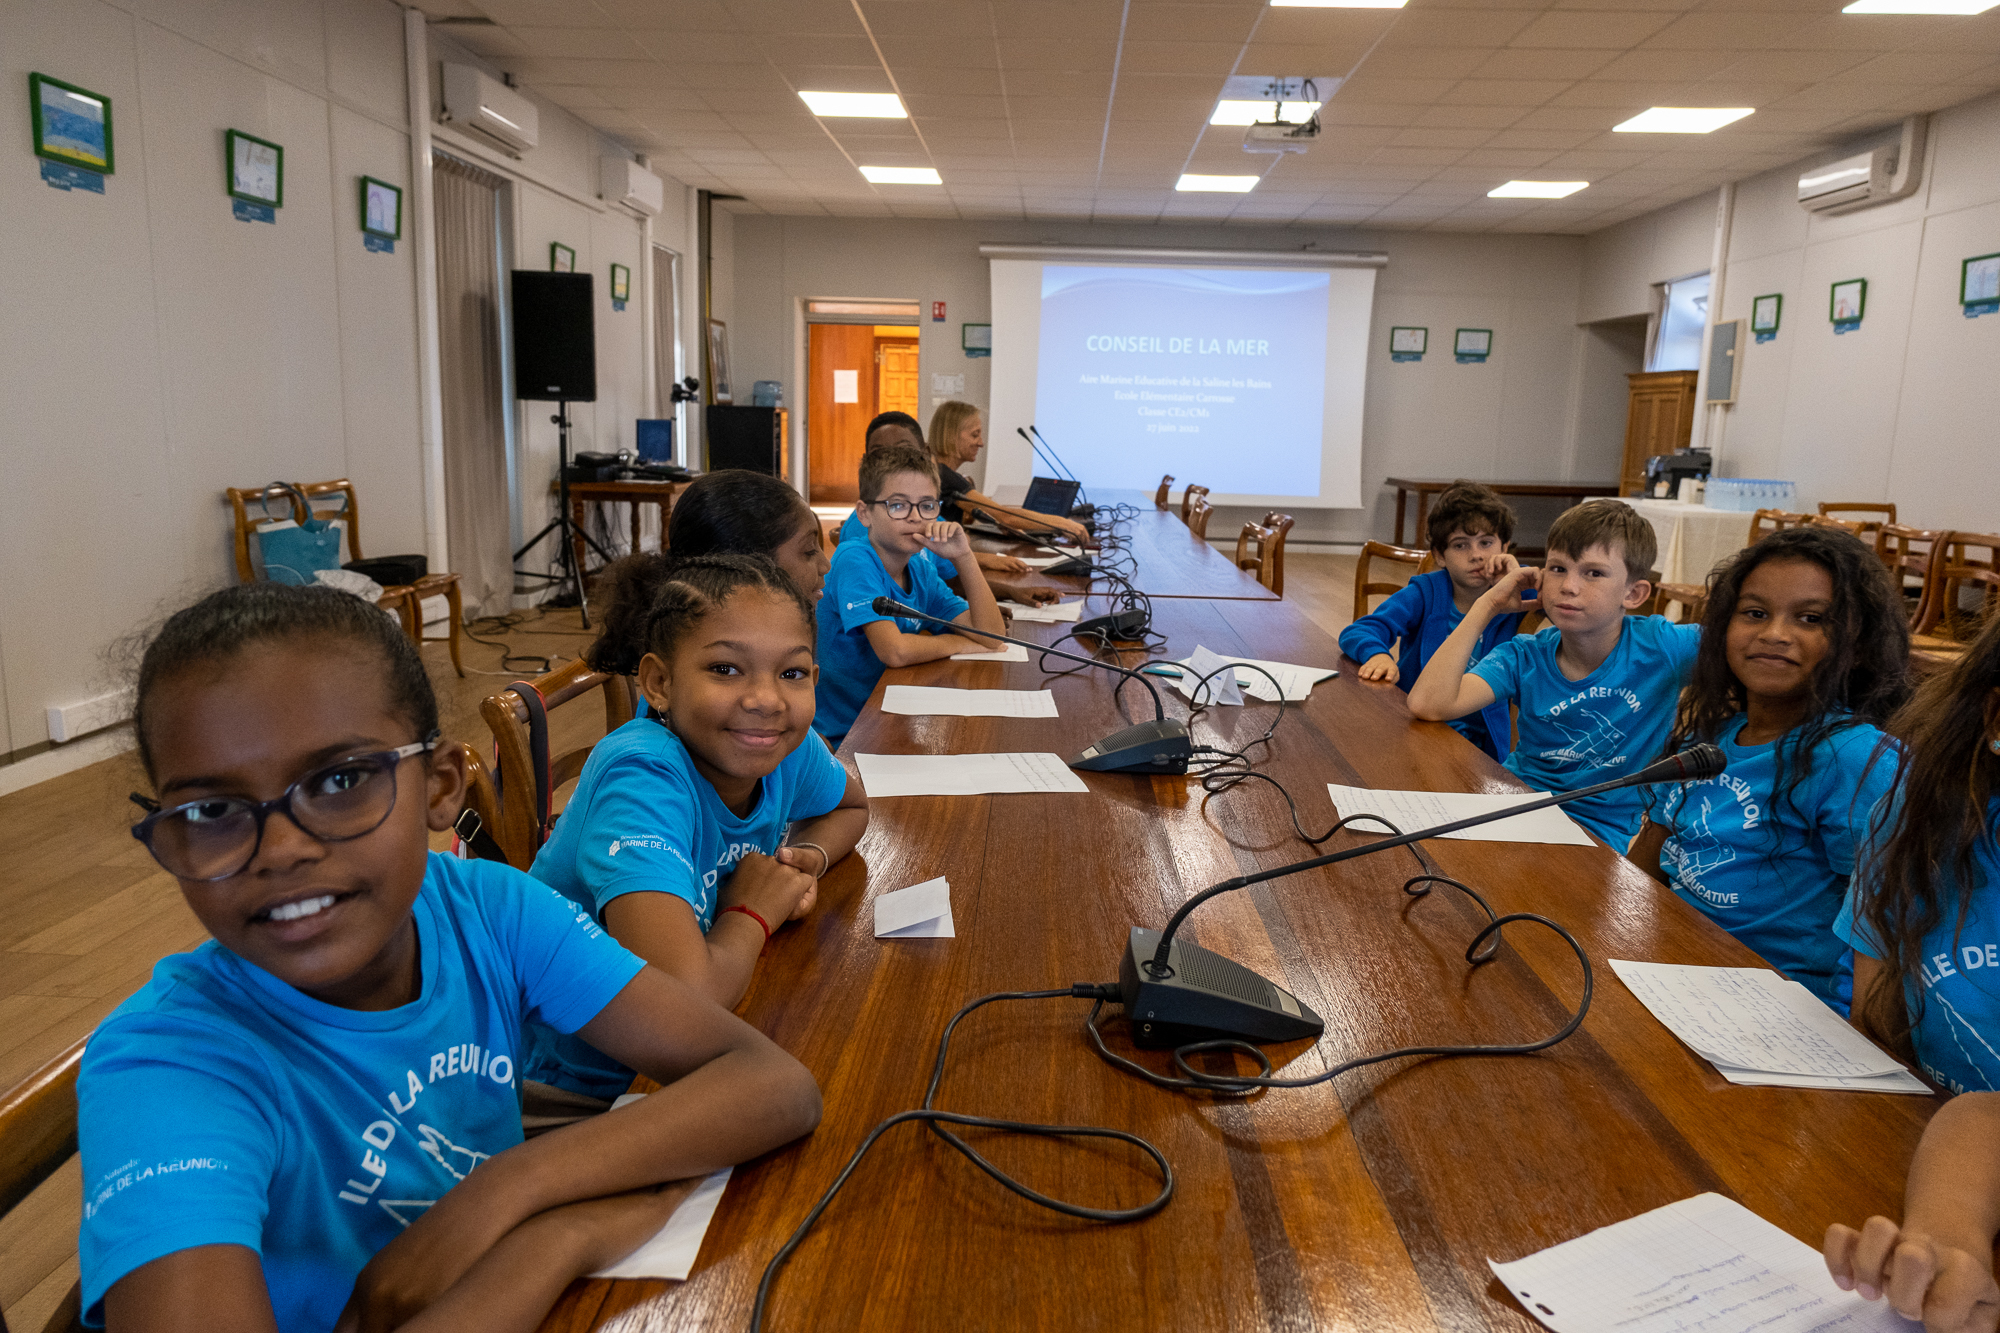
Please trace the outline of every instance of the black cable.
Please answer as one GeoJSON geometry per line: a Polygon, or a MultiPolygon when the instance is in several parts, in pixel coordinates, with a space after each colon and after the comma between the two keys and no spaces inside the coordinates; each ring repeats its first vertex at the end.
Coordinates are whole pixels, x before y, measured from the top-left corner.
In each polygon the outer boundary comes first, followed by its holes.
{"type": "Polygon", "coordinates": [[[1060,998],[1089,998],[1101,1003],[1117,995],[1118,986],[1081,983],[1067,988],[1036,991],[995,993],[977,998],[961,1008],[945,1026],[921,1108],[891,1115],[873,1128],[810,1212],[766,1266],[758,1287],[750,1322],[751,1333],[761,1332],[767,1303],[778,1274],[874,1144],[889,1130],[900,1124],[919,1120],[998,1183],[1029,1201],[1062,1215],[1109,1223],[1135,1222],[1158,1212],[1171,1200],[1175,1183],[1172,1168],[1162,1152],[1148,1141],[1125,1131],[1095,1126],[1075,1126],[1004,1120],[943,1111],[932,1107],[943,1076],[950,1041],[958,1023],[977,1009],[995,1001],[1060,998]],[[1162,1188],[1154,1199],[1133,1208],[1104,1209],[1069,1203],[1040,1193],[1005,1173],[955,1134],[941,1126],[946,1124],[1042,1136],[1116,1139],[1139,1148],[1151,1158],[1161,1173],[1162,1188]]]}
{"type": "Polygon", "coordinates": [[[552,668],[552,658],[543,655],[514,653],[512,644],[501,638],[488,638],[484,634],[505,634],[542,617],[539,608],[477,618],[464,627],[464,635],[474,643],[500,649],[502,653],[500,672],[483,672],[479,674],[545,674],[552,668]]]}

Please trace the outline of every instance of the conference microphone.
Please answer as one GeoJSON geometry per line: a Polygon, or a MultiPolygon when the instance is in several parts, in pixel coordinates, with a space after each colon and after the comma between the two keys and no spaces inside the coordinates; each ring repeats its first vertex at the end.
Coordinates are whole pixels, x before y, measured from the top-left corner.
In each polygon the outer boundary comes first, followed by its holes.
{"type": "Polygon", "coordinates": [[[1700,743],[1631,774],[1574,791],[1540,797],[1512,806],[1225,881],[1192,896],[1175,912],[1162,933],[1133,927],[1120,968],[1121,1002],[1132,1025],[1136,1045],[1161,1046],[1218,1038],[1275,1041],[1317,1038],[1325,1028],[1322,1020],[1293,996],[1251,970],[1201,947],[1175,940],[1176,932],[1191,912],[1211,897],[1266,881],[1622,788],[1712,778],[1725,771],[1726,757],[1718,746],[1700,743]]]}
{"type": "Polygon", "coordinates": [[[1063,461],[1056,456],[1053,448],[1040,433],[1038,427],[1031,422],[1029,429],[1042,444],[1048,455],[1070,480],[1077,484],[1083,503],[1076,506],[1076,510],[1087,511],[1094,516],[1097,507],[1089,501],[1088,492],[1076,476],[1063,461]]]}
{"type": "Polygon", "coordinates": [[[1089,771],[1165,774],[1185,774],[1193,752],[1186,723],[1166,717],[1160,693],[1150,680],[1133,669],[996,633],[956,624],[920,611],[887,596],[875,598],[871,607],[880,615],[912,618],[930,623],[954,634],[975,635],[1113,671],[1144,686],[1155,704],[1156,720],[1137,724],[1108,735],[1065,762],[1070,768],[1089,771]]]}

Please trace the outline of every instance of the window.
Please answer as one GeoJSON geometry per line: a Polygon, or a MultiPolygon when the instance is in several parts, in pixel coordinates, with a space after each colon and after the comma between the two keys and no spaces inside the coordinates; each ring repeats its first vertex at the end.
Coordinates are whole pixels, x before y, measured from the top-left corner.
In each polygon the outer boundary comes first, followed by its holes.
{"type": "Polygon", "coordinates": [[[1665,284],[1665,299],[1649,369],[1654,371],[1695,370],[1699,365],[1710,291],[1710,274],[1704,273],[1665,284]]]}

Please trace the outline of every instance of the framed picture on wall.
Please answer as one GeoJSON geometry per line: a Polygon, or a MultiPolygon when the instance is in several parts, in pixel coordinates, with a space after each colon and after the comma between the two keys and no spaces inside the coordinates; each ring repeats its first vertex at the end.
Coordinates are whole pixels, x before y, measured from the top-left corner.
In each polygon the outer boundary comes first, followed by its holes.
{"type": "Polygon", "coordinates": [[[226,132],[226,154],[228,170],[228,193],[233,198],[272,209],[283,205],[283,148],[278,144],[232,129],[226,132]]]}
{"type": "Polygon", "coordinates": [[[1854,279],[1832,283],[1830,291],[1830,320],[1836,324],[1858,324],[1864,316],[1867,279],[1854,279]]]}
{"type": "Polygon", "coordinates": [[[2000,299],[2000,254],[1989,254],[1964,260],[1962,266],[1960,301],[1962,305],[1990,303],[2000,299]]]}
{"type": "Polygon", "coordinates": [[[106,175],[114,172],[113,129],[111,99],[41,73],[29,74],[34,154],[46,159],[106,175]]]}
{"type": "Polygon", "coordinates": [[[574,249],[560,243],[552,242],[550,249],[550,272],[570,273],[575,273],[576,253],[574,249]]]}
{"type": "Polygon", "coordinates": [[[401,214],[402,192],[400,188],[372,177],[364,176],[360,178],[362,229],[365,233],[391,240],[401,239],[401,214]]]}
{"type": "Polygon", "coordinates": [[[733,404],[733,397],[730,386],[726,326],[724,321],[712,319],[708,323],[708,354],[711,401],[720,404],[733,404]]]}
{"type": "Polygon", "coordinates": [[[1488,329],[1460,328],[1455,331],[1454,346],[1454,355],[1464,357],[1484,357],[1490,354],[1494,334],[1488,329]]]}
{"type": "Polygon", "coordinates": [[[622,303],[629,300],[630,272],[628,267],[614,262],[610,267],[610,295],[612,300],[622,303]]]}
{"type": "Polygon", "coordinates": [[[1391,338],[1390,349],[1393,354],[1412,354],[1421,355],[1427,351],[1428,327],[1400,326],[1391,328],[1391,338]]]}
{"type": "Polygon", "coordinates": [[[1759,334],[1775,333],[1779,328],[1783,299],[1781,294],[1768,294],[1753,298],[1751,322],[1751,332],[1759,334]]]}

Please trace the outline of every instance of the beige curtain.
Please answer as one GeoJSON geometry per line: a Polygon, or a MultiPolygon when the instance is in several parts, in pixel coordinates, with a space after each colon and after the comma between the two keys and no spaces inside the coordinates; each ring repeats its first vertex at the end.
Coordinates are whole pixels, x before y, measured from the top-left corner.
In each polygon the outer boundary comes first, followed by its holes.
{"type": "Polygon", "coordinates": [[[450,568],[460,575],[464,605],[468,616],[502,615],[511,608],[512,586],[505,422],[506,396],[501,360],[498,209],[501,177],[440,153],[434,155],[433,175],[439,306],[444,467],[450,568]]]}

